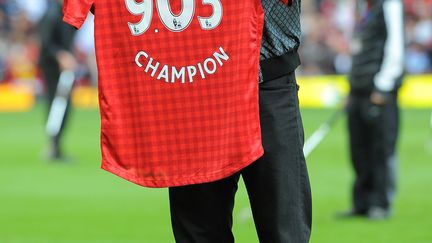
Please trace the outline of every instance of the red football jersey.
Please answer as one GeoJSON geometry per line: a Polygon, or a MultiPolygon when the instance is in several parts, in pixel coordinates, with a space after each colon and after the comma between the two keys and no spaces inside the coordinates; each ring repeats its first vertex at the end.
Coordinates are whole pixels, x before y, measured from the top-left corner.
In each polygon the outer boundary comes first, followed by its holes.
{"type": "Polygon", "coordinates": [[[264,16],[260,0],[64,0],[64,20],[79,29],[92,7],[95,17],[95,35],[96,53],[99,75],[99,98],[101,121],[102,168],[139,185],[150,187],[163,187],[176,186],[214,181],[231,175],[253,162],[263,154],[260,129],[258,105],[258,68],[262,29],[264,16]]]}

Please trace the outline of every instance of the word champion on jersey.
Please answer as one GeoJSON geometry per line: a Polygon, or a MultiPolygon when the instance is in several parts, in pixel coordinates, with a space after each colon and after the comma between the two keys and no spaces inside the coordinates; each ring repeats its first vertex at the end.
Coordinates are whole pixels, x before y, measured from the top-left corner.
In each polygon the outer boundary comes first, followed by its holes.
{"type": "Polygon", "coordinates": [[[229,57],[222,47],[219,47],[219,52],[214,52],[212,56],[205,59],[202,63],[200,61],[195,65],[191,65],[179,67],[166,65],[162,65],[157,61],[153,58],[148,55],[145,51],[139,51],[135,58],[135,62],[138,67],[143,68],[145,73],[150,73],[151,77],[156,77],[157,80],[163,80],[168,83],[173,83],[177,82],[186,83],[186,82],[193,83],[195,75],[200,75],[202,79],[206,79],[206,75],[210,75],[214,74],[217,70],[218,66],[222,67],[224,63],[229,60],[229,57]],[[145,66],[141,61],[143,56],[147,62],[145,66]]]}

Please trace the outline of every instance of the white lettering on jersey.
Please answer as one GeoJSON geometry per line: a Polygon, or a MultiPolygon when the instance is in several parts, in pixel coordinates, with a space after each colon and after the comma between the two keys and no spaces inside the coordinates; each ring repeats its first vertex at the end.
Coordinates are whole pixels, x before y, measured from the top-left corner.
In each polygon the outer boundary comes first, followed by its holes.
{"type": "Polygon", "coordinates": [[[152,0],[148,1],[148,0],[143,1],[140,3],[138,3],[134,0],[125,0],[126,6],[129,12],[133,14],[134,15],[142,15],[142,16],[141,20],[137,23],[132,23],[128,22],[128,25],[132,35],[137,36],[142,34],[147,31],[147,30],[150,26],[151,21],[153,13],[153,2],[152,0]]]}
{"type": "Polygon", "coordinates": [[[136,54],[135,59],[135,63],[139,68],[143,68],[145,73],[149,73],[151,77],[154,77],[157,73],[156,80],[163,80],[167,83],[172,83],[179,82],[185,84],[187,79],[189,83],[194,83],[194,76],[195,78],[199,71],[199,77],[204,80],[208,75],[212,75],[216,73],[218,69],[218,66],[221,67],[229,60],[229,56],[222,47],[219,47],[218,51],[214,52],[211,56],[206,58],[202,63],[200,62],[190,65],[178,67],[165,64],[160,69],[160,62],[156,61],[153,57],[151,57],[144,51],[140,51],[136,54]]]}
{"type": "Polygon", "coordinates": [[[149,69],[152,69],[153,70],[151,74],[152,78],[155,75],[156,71],[159,66],[159,62],[155,62],[157,63],[154,65],[152,65],[152,63],[154,59],[152,58],[150,58],[149,63],[148,61],[147,65],[145,69],[145,72],[148,72],[149,69]]]}
{"type": "Polygon", "coordinates": [[[146,52],[142,51],[138,52],[138,53],[135,58],[135,63],[136,63],[138,67],[142,67],[143,65],[139,62],[139,58],[140,60],[141,56],[145,56],[143,57],[148,58],[148,54],[146,52]]]}
{"type": "Polygon", "coordinates": [[[198,16],[198,18],[200,25],[203,30],[211,30],[217,27],[220,23],[222,19],[223,14],[222,5],[220,0],[202,0],[202,4],[205,5],[207,4],[212,6],[213,10],[213,12],[212,16],[208,17],[204,17],[198,16]]]}
{"type": "MultiPolygon", "coordinates": [[[[156,8],[161,21],[167,29],[173,32],[180,32],[186,29],[192,21],[194,14],[196,5],[195,0],[182,0],[182,9],[179,15],[175,15],[172,11],[169,0],[144,0],[139,3],[135,2],[138,0],[125,0],[126,9],[133,15],[142,15],[141,20],[137,23],[127,22],[132,35],[138,36],[146,32],[150,27],[153,15],[153,1],[156,1],[156,8]]],[[[221,22],[223,14],[223,9],[221,0],[202,0],[202,5],[211,5],[213,10],[211,17],[205,17],[199,16],[197,17],[202,30],[211,30],[217,27],[221,22]]],[[[160,31],[155,30],[155,34],[160,31]]]]}
{"type": "Polygon", "coordinates": [[[187,69],[189,77],[189,82],[191,83],[193,82],[193,78],[196,74],[196,67],[194,66],[187,66],[187,69]]]}
{"type": "Polygon", "coordinates": [[[216,52],[213,55],[218,62],[220,66],[223,66],[223,61],[222,63],[221,59],[226,61],[230,58],[228,56],[224,51],[222,47],[219,47],[219,49],[220,53],[216,52]]]}
{"type": "Polygon", "coordinates": [[[207,58],[204,62],[204,68],[207,73],[211,74],[215,73],[217,68],[216,63],[216,61],[215,60],[211,58],[207,58]],[[213,69],[210,69],[209,67],[209,63],[212,63],[213,69]]]}
{"type": "Polygon", "coordinates": [[[197,64],[198,68],[198,69],[200,72],[202,79],[205,79],[205,76],[201,63],[199,63],[197,64]]]}
{"type": "Polygon", "coordinates": [[[169,82],[168,77],[168,66],[166,65],[164,65],[162,69],[157,78],[159,81],[162,78],[166,79],[165,80],[165,82],[169,82]]]}
{"type": "Polygon", "coordinates": [[[156,0],[157,8],[158,13],[162,22],[167,29],[174,32],[178,32],[183,30],[187,28],[190,24],[192,20],[194,14],[195,8],[195,0],[182,0],[182,9],[180,15],[175,15],[172,11],[170,5],[169,0],[156,0]]]}
{"type": "Polygon", "coordinates": [[[177,68],[174,66],[172,66],[172,75],[171,82],[174,83],[176,79],[180,79],[181,81],[181,83],[185,83],[185,67],[181,67],[179,72],[178,70],[177,72],[177,68]]]}

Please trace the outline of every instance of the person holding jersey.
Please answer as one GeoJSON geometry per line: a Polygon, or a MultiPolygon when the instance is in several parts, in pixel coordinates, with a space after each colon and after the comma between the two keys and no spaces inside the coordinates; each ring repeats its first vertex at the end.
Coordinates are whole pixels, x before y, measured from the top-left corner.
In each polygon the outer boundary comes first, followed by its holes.
{"type": "Polygon", "coordinates": [[[260,57],[259,100],[261,124],[262,141],[264,149],[264,155],[252,164],[229,177],[214,182],[169,188],[172,225],[175,237],[177,243],[190,243],[194,242],[205,243],[230,243],[235,241],[231,229],[233,223],[232,216],[235,195],[240,176],[243,178],[249,197],[256,229],[260,242],[285,243],[301,243],[308,242],[311,234],[312,211],[310,185],[303,151],[304,135],[297,94],[298,88],[294,71],[301,64],[297,51],[300,44],[301,33],[300,24],[300,0],[262,0],[265,17],[260,57]]]}
{"type": "Polygon", "coordinates": [[[94,7],[96,48],[99,73],[99,94],[101,117],[102,168],[136,184],[148,187],[168,187],[173,231],[177,243],[231,243],[235,240],[231,230],[235,192],[241,175],[247,188],[258,236],[261,242],[286,243],[304,243],[309,241],[311,230],[311,193],[303,150],[304,136],[297,95],[298,89],[294,72],[300,63],[297,52],[300,42],[300,0],[261,0],[227,1],[223,0],[141,1],[129,0],[121,1],[67,0],[64,10],[64,20],[79,29],[89,10],[94,7]],[[174,14],[172,9],[181,10],[181,15],[174,14]]]}

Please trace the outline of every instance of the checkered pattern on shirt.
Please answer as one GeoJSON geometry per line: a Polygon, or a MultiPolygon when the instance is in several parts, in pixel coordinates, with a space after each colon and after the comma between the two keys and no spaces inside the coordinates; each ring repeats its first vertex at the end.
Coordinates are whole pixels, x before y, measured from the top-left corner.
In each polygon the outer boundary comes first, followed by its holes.
{"type": "MultiPolygon", "coordinates": [[[[263,15],[259,1],[255,0],[234,1],[230,0],[221,0],[223,11],[222,23],[216,29],[209,31],[202,31],[196,16],[211,16],[211,6],[202,4],[197,0],[194,17],[189,27],[183,31],[175,33],[167,30],[160,20],[155,6],[150,27],[143,35],[136,37],[131,35],[127,22],[139,22],[140,16],[131,15],[126,8],[124,0],[95,1],[95,31],[96,51],[99,73],[99,95],[101,118],[102,167],[107,170],[137,184],[150,187],[161,187],[200,183],[216,180],[231,175],[252,162],[262,155],[262,151],[258,107],[258,88],[257,75],[263,15]],[[141,59],[144,67],[140,69],[135,63],[135,55],[142,50],[161,63],[179,67],[201,62],[223,47],[230,59],[212,75],[208,75],[205,80],[196,75],[193,83],[169,83],[150,77],[149,73],[144,72],[145,59],[141,59]]],[[[182,1],[170,1],[174,13],[179,13],[182,1]]],[[[72,9],[64,15],[74,15],[72,9]]],[[[88,0],[67,0],[72,1],[90,1],[88,0]]]]}
{"type": "Polygon", "coordinates": [[[261,55],[260,59],[262,60],[282,55],[288,52],[295,50],[299,47],[301,38],[301,27],[300,22],[301,4],[301,0],[261,0],[265,15],[265,20],[263,34],[262,38],[261,55]]]}

